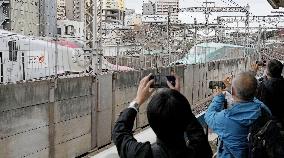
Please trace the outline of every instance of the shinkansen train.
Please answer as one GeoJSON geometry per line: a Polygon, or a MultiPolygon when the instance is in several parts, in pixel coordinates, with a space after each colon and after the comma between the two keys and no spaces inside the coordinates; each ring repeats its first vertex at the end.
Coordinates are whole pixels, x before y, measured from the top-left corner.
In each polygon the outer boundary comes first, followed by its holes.
{"type": "Polygon", "coordinates": [[[192,47],[188,53],[181,59],[172,63],[171,64],[171,65],[180,64],[190,64],[203,63],[224,59],[229,59],[234,58],[243,57],[249,54],[256,53],[256,49],[237,45],[236,45],[221,43],[215,43],[211,42],[213,43],[201,43],[196,45],[192,47]]]}
{"type": "MultiPolygon", "coordinates": [[[[69,41],[64,39],[60,39],[56,41],[54,39],[34,37],[29,37],[3,30],[0,30],[0,83],[14,82],[22,80],[26,80],[43,77],[51,76],[56,74],[63,74],[67,72],[72,73],[80,73],[84,72],[89,69],[91,61],[90,56],[85,55],[83,48],[83,44],[79,42],[69,41]]],[[[124,71],[125,70],[132,70],[131,68],[120,66],[116,66],[111,64],[104,59],[102,61],[103,69],[124,71]]]]}

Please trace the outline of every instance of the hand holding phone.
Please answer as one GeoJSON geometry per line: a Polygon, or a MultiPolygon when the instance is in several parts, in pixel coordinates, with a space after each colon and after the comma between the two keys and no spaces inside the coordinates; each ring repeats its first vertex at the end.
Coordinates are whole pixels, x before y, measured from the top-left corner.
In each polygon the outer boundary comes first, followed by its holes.
{"type": "Polygon", "coordinates": [[[150,75],[150,80],[154,80],[154,83],[149,87],[154,88],[170,88],[167,82],[169,82],[174,88],[176,85],[176,78],[175,76],[171,76],[157,75],[152,75],[151,77],[150,75]]]}
{"type": "Polygon", "coordinates": [[[219,89],[225,89],[226,87],[225,83],[222,81],[210,81],[209,84],[209,89],[214,89],[219,88],[217,89],[221,88],[219,89]]]}
{"type": "Polygon", "coordinates": [[[149,74],[149,75],[144,77],[140,82],[138,87],[137,94],[133,101],[135,101],[138,105],[142,105],[151,95],[154,91],[155,90],[149,87],[153,84],[154,81],[150,79],[150,76],[153,74],[149,74]]]}

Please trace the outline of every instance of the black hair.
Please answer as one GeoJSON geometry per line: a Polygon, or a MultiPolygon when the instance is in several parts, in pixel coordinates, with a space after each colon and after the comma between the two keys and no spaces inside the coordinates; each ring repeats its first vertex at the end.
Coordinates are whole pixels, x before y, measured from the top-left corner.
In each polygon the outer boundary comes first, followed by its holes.
{"type": "Polygon", "coordinates": [[[179,92],[174,90],[168,89],[164,89],[159,92],[153,96],[147,107],[147,115],[149,123],[151,127],[156,134],[159,139],[161,140],[170,142],[172,138],[173,139],[183,136],[183,132],[185,131],[188,124],[194,119],[191,118],[196,117],[192,113],[190,105],[186,98],[179,92]]]}
{"type": "Polygon", "coordinates": [[[269,76],[273,78],[277,78],[281,77],[281,76],[283,69],[283,64],[279,61],[275,59],[274,59],[270,61],[269,62],[267,68],[268,71],[267,72],[269,76]]]}

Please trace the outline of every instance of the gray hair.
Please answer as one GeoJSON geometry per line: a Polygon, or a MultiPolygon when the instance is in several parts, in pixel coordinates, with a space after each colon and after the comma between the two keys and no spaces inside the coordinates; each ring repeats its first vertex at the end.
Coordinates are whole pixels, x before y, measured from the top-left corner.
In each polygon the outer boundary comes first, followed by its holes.
{"type": "Polygon", "coordinates": [[[257,87],[257,81],[254,75],[250,72],[243,72],[239,74],[238,74],[234,80],[233,79],[232,87],[235,89],[236,95],[239,99],[246,101],[252,100],[254,97],[256,93],[257,87]]]}

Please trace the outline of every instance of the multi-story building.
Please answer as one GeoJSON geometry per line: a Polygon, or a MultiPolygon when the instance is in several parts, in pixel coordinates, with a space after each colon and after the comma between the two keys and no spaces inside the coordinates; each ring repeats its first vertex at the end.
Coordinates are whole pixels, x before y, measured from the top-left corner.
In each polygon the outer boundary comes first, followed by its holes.
{"type": "Polygon", "coordinates": [[[129,26],[131,27],[138,26],[142,25],[142,18],[141,14],[136,14],[134,9],[126,9],[125,14],[125,23],[124,21],[125,26],[129,26]]]}
{"type": "Polygon", "coordinates": [[[150,1],[146,3],[143,3],[143,8],[142,6],[143,10],[142,15],[154,15],[156,12],[156,7],[155,3],[154,3],[151,1],[150,1]]]}
{"type": "Polygon", "coordinates": [[[84,22],[75,21],[71,20],[58,20],[57,27],[58,36],[62,38],[66,38],[68,39],[84,41],[85,34],[84,33],[84,22]]]}
{"type": "Polygon", "coordinates": [[[57,20],[58,18],[57,25],[57,33],[60,38],[66,38],[70,40],[77,40],[84,41],[85,36],[84,27],[84,7],[85,9],[84,4],[85,1],[81,0],[58,0],[57,3],[58,3],[57,8],[57,20]]]}
{"type": "Polygon", "coordinates": [[[60,20],[65,20],[66,18],[66,4],[65,0],[57,0],[57,19],[60,20]]]}
{"type": "Polygon", "coordinates": [[[156,14],[159,15],[168,15],[169,10],[171,10],[170,14],[170,18],[171,22],[179,22],[178,17],[179,1],[180,0],[157,0],[156,3],[156,14]]]}
{"type": "Polygon", "coordinates": [[[103,3],[102,10],[103,8],[102,15],[102,21],[105,23],[109,23],[114,24],[123,25],[124,21],[125,13],[125,4],[124,0],[104,0],[103,3]]]}
{"type": "Polygon", "coordinates": [[[55,0],[27,0],[29,1],[23,0],[6,0],[0,2],[0,27],[6,30],[25,35],[36,36],[49,36],[51,37],[55,35],[56,31],[56,4],[55,0]]]}
{"type": "Polygon", "coordinates": [[[84,16],[84,10],[85,6],[84,5],[84,1],[82,0],[57,0],[57,19],[60,20],[64,20],[68,19],[69,20],[83,22],[84,16]]]}
{"type": "MultiPolygon", "coordinates": [[[[39,0],[39,35],[42,36],[54,37],[56,34],[57,27],[56,27],[57,9],[57,0],[39,0]]],[[[29,19],[28,15],[25,19],[29,19]]],[[[26,0],[21,0],[24,1],[25,1],[26,4],[26,0]]],[[[16,0],[17,2],[20,0],[16,0]]]]}
{"type": "Polygon", "coordinates": [[[118,9],[120,10],[125,11],[125,0],[116,0],[118,5],[118,9]]]}
{"type": "Polygon", "coordinates": [[[82,22],[84,21],[84,15],[85,11],[84,10],[85,6],[84,2],[86,1],[82,0],[65,0],[66,2],[66,18],[69,20],[77,21],[82,22]]]}

